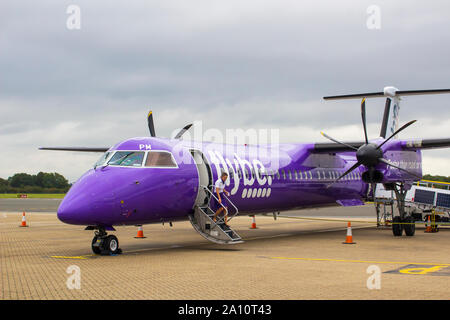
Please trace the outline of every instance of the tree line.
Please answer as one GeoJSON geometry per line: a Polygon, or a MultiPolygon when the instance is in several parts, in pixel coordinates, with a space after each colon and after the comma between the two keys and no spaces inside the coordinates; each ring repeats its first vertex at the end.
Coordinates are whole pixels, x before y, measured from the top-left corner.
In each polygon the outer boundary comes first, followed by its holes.
{"type": "Polygon", "coordinates": [[[437,181],[442,182],[449,182],[450,184],[450,177],[438,175],[433,175],[427,174],[423,176],[423,180],[437,181]]]}
{"type": "Polygon", "coordinates": [[[71,186],[68,181],[63,175],[56,173],[39,172],[38,174],[34,175],[23,173],[17,173],[6,179],[0,178],[0,193],[66,193],[71,186]]]}

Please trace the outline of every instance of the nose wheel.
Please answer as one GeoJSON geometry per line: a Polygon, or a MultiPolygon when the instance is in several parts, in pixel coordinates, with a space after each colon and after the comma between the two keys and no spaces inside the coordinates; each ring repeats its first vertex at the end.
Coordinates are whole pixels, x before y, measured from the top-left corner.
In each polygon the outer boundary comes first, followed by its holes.
{"type": "Polygon", "coordinates": [[[123,251],[119,248],[119,243],[118,238],[114,235],[107,235],[106,231],[102,227],[97,231],[95,231],[95,235],[92,241],[91,247],[94,254],[106,255],[110,255],[119,254],[123,251]]]}

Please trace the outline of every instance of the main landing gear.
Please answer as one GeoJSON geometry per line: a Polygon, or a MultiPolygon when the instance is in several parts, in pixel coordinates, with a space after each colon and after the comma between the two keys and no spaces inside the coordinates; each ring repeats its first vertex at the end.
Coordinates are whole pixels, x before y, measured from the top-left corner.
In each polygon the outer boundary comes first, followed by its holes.
{"type": "Polygon", "coordinates": [[[113,235],[107,235],[107,234],[104,228],[100,227],[95,231],[95,235],[92,241],[92,250],[95,254],[108,255],[120,254],[123,251],[119,247],[119,242],[117,237],[113,235]]]}
{"type": "Polygon", "coordinates": [[[393,190],[396,196],[398,210],[400,215],[393,217],[392,231],[394,236],[402,236],[403,230],[406,236],[414,236],[415,232],[415,225],[413,217],[405,209],[405,199],[407,191],[403,183],[398,184],[391,184],[387,186],[390,190],[393,190]]]}

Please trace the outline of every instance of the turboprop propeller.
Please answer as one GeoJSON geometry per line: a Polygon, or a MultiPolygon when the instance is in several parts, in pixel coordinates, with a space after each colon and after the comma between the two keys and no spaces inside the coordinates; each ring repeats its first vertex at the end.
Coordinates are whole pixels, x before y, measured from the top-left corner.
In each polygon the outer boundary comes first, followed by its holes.
{"type": "Polygon", "coordinates": [[[367,168],[367,171],[362,174],[363,181],[370,183],[378,183],[382,181],[383,177],[382,173],[374,168],[381,163],[396,168],[420,179],[416,174],[393,164],[382,156],[384,155],[381,147],[394,137],[400,132],[417,121],[413,120],[407,123],[397,130],[380,144],[370,143],[367,134],[365,99],[363,97],[361,104],[361,114],[363,127],[364,131],[365,143],[358,148],[339,141],[322,132],[321,133],[324,137],[334,142],[345,146],[356,151],[357,162],[350,168],[328,186],[328,188],[362,165],[367,168]]]}
{"type": "MultiPolygon", "coordinates": [[[[147,121],[150,134],[151,137],[156,137],[155,127],[154,126],[153,115],[152,111],[149,111],[147,118],[147,121]]],[[[192,123],[187,125],[183,128],[175,135],[174,139],[181,139],[181,138],[185,132],[189,130],[192,126],[193,125],[192,123]]]]}

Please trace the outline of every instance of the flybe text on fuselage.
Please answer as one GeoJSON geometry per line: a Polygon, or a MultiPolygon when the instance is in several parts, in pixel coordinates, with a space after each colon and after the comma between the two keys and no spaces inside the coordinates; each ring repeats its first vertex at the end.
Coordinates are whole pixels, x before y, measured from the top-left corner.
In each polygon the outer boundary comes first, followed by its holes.
{"type": "Polygon", "coordinates": [[[237,153],[233,153],[233,157],[231,160],[217,151],[212,151],[208,151],[209,158],[216,171],[216,176],[220,177],[222,172],[226,172],[228,174],[228,178],[225,183],[227,186],[231,186],[231,179],[233,179],[233,185],[230,191],[231,195],[237,194],[240,188],[243,188],[242,193],[243,198],[247,192],[246,188],[253,188],[257,186],[263,189],[253,189],[261,195],[268,197],[271,194],[272,176],[266,175],[267,170],[261,161],[255,158],[251,161],[241,158],[237,153]]]}

